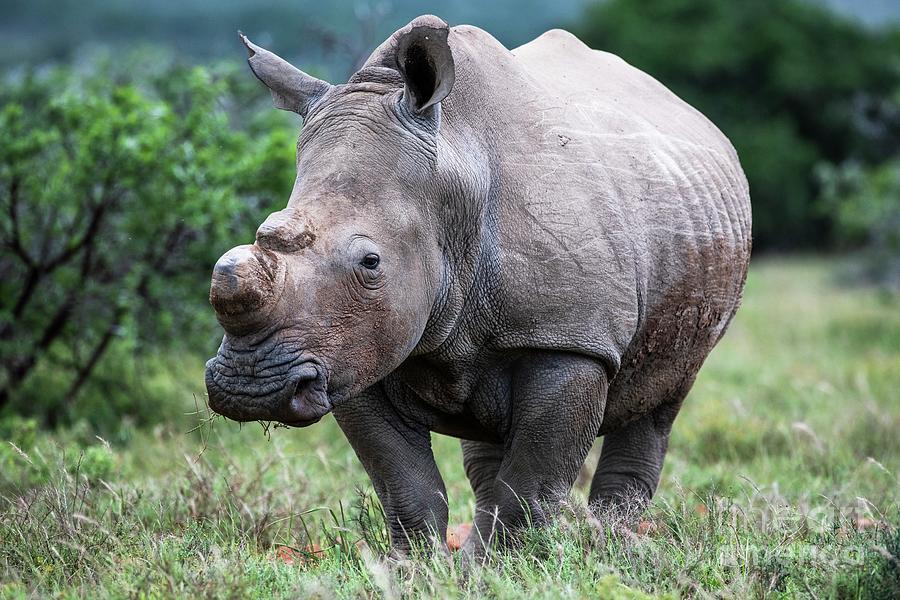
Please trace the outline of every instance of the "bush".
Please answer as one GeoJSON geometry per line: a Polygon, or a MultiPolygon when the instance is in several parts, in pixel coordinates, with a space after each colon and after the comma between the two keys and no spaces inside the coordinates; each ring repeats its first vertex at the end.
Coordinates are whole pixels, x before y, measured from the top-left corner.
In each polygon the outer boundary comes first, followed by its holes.
{"type": "Polygon", "coordinates": [[[868,258],[866,276],[900,292],[900,160],[895,160],[876,167],[865,167],[856,163],[846,164],[840,167],[824,166],[818,171],[822,185],[822,210],[833,216],[836,224],[835,233],[837,243],[845,246],[865,248],[868,258]]]}
{"type": "Polygon", "coordinates": [[[95,415],[79,413],[78,398],[88,394],[118,408],[106,416],[112,421],[130,415],[144,422],[160,418],[159,404],[137,394],[133,373],[141,370],[140,362],[164,346],[169,357],[201,344],[207,352],[217,328],[207,304],[209,270],[219,255],[239,240],[250,241],[260,217],[284,201],[290,188],[293,157],[293,133],[283,126],[253,137],[236,129],[228,116],[241,106],[228,77],[214,75],[207,69],[171,66],[144,80],[129,74],[76,76],[62,69],[29,76],[0,90],[0,209],[5,216],[0,233],[0,408],[39,417],[48,424],[82,415],[96,422],[95,415]],[[116,364],[103,364],[112,355],[116,364]]]}

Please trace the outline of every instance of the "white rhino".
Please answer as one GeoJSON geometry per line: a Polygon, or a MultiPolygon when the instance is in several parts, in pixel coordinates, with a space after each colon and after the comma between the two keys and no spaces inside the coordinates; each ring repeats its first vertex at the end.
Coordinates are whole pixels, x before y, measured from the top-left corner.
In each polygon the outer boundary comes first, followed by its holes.
{"type": "Polygon", "coordinates": [[[590,491],[591,502],[627,505],[649,501],[657,486],[671,425],[703,361],[724,332],[739,304],[749,259],[751,216],[747,183],[732,145],[713,124],[651,77],[613,55],[590,49],[566,31],[554,30],[511,52],[480,28],[448,26],[435,16],[422,16],[389,37],[346,84],[332,85],[311,77],[244,38],[253,72],[271,89],[277,107],[298,112],[306,119],[298,144],[297,179],[286,209],[271,215],[259,229],[255,243],[226,252],[215,267],[210,299],[226,334],[217,356],[206,365],[209,403],[214,410],[237,420],[271,419],[303,427],[332,411],[370,476],[385,509],[395,545],[402,550],[412,539],[435,532],[442,541],[447,527],[447,497],[429,444],[432,430],[461,438],[466,470],[478,499],[472,550],[496,534],[543,521],[549,508],[569,491],[596,436],[604,436],[602,455],[590,491]]]}

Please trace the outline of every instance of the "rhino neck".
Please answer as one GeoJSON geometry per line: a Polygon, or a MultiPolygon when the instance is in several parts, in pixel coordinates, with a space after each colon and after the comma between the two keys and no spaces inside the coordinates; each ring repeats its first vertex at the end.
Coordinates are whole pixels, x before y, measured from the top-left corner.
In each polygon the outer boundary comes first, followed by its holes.
{"type": "Polygon", "coordinates": [[[429,207],[429,213],[435,217],[435,229],[443,252],[442,271],[437,281],[435,300],[427,325],[413,356],[450,354],[456,358],[480,346],[493,327],[493,316],[497,311],[493,303],[496,296],[493,292],[499,281],[498,212],[496,202],[499,196],[495,165],[486,146],[465,124],[443,118],[438,149],[438,175],[433,205],[429,207]]]}

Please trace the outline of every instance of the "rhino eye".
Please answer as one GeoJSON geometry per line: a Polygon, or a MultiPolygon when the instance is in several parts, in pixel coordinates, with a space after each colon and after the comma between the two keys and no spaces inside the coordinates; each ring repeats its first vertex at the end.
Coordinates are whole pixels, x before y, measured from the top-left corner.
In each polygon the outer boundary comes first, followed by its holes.
{"type": "Polygon", "coordinates": [[[360,264],[367,269],[373,269],[377,268],[380,263],[380,258],[378,254],[372,253],[368,253],[362,260],[360,264]]]}

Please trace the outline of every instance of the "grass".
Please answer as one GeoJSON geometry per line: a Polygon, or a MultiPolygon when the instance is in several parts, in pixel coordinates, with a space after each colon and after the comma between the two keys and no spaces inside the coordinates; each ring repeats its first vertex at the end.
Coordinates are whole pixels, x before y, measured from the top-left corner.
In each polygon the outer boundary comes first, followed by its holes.
{"type": "MultiPolygon", "coordinates": [[[[900,300],[874,290],[840,286],[842,264],[828,259],[759,259],[751,270],[744,305],[727,336],[709,359],[676,424],[659,493],[636,531],[608,516],[591,514],[584,505],[590,470],[586,468],[561,516],[546,530],[529,532],[520,549],[493,555],[489,564],[464,571],[456,554],[398,561],[385,558],[387,544],[382,515],[363,471],[332,419],[302,431],[235,425],[219,420],[190,434],[192,416],[151,431],[127,429],[111,446],[82,427],[47,435],[20,421],[0,432],[10,443],[0,450],[0,597],[371,597],[512,597],[556,598],[737,597],[888,598],[900,595],[900,300]]],[[[473,506],[456,439],[434,436],[436,455],[447,483],[452,524],[471,521],[473,506]]],[[[599,443],[587,463],[596,462],[599,443]]]]}

